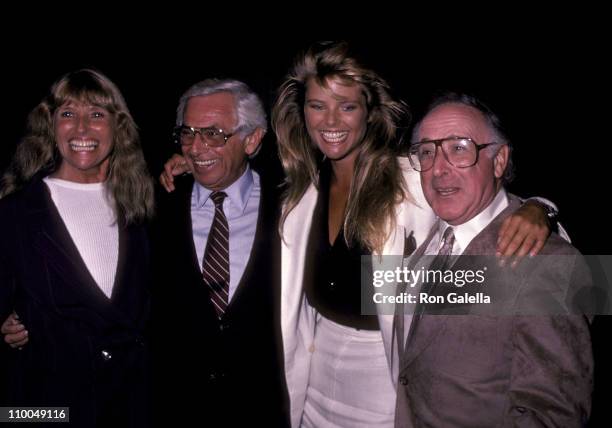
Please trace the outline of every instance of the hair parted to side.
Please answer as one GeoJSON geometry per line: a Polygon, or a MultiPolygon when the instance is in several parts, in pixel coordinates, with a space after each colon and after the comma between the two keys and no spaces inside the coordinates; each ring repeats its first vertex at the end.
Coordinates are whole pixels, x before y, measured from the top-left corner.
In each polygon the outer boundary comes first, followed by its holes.
{"type": "MultiPolygon", "coordinates": [[[[459,104],[474,108],[483,114],[494,136],[495,142],[503,144],[508,147],[508,159],[504,174],[501,179],[503,184],[508,184],[515,178],[515,172],[512,157],[513,147],[507,133],[502,121],[487,104],[474,95],[465,92],[445,91],[435,95],[428,105],[423,116],[413,129],[411,143],[416,143],[421,123],[424,117],[436,108],[445,104],[459,104]]],[[[483,144],[488,142],[478,142],[483,144]]]]}
{"type": "Polygon", "coordinates": [[[358,242],[372,251],[381,251],[391,229],[395,224],[395,206],[409,196],[397,158],[398,144],[396,132],[400,121],[407,118],[408,112],[406,105],[393,99],[389,92],[389,86],[376,72],[363,66],[350,50],[347,42],[323,42],[314,45],[298,56],[292,68],[278,91],[277,99],[272,111],[272,127],[276,133],[281,161],[286,174],[284,204],[281,222],[281,232],[287,216],[296,206],[312,182],[317,187],[319,167],[322,155],[308,134],[305,123],[304,108],[306,85],[310,79],[324,87],[330,79],[340,79],[343,83],[360,85],[365,97],[368,111],[367,130],[361,143],[347,204],[344,226],[345,236],[348,244],[358,242]]]}
{"type": "Polygon", "coordinates": [[[101,107],[107,110],[113,117],[113,147],[110,157],[109,173],[105,184],[107,196],[114,206],[117,218],[129,223],[139,222],[151,217],[154,210],[154,200],[153,181],[148,172],[142,151],[137,127],[117,86],[100,72],[90,69],[81,69],[64,75],[52,86],[49,94],[30,112],[27,122],[27,132],[18,145],[11,163],[2,178],[0,197],[16,192],[23,187],[38,173],[50,174],[57,170],[61,162],[61,157],[56,147],[54,131],[54,115],[56,110],[69,101],[76,101],[101,107]]]}
{"type": "MultiPolygon", "coordinates": [[[[257,94],[244,82],[233,79],[220,79],[213,78],[204,80],[193,85],[181,96],[177,110],[176,123],[177,127],[183,124],[185,108],[190,98],[209,95],[222,92],[228,92],[234,96],[237,115],[237,127],[241,136],[245,136],[250,134],[260,127],[264,132],[267,132],[267,117],[261,100],[257,94]]],[[[261,150],[261,144],[255,153],[249,156],[252,158],[261,150]]],[[[225,130],[231,132],[235,130],[225,130]]]]}

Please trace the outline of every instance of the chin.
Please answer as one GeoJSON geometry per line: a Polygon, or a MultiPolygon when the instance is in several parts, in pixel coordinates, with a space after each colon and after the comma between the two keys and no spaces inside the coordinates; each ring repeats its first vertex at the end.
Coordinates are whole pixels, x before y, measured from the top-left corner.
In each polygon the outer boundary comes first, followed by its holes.
{"type": "Polygon", "coordinates": [[[214,180],[209,177],[196,174],[194,174],[194,178],[197,182],[206,187],[207,187],[214,183],[214,180]]]}
{"type": "Polygon", "coordinates": [[[452,209],[452,207],[447,208],[443,206],[437,205],[432,206],[437,216],[446,222],[450,223],[459,218],[463,214],[455,209],[452,209]]]}

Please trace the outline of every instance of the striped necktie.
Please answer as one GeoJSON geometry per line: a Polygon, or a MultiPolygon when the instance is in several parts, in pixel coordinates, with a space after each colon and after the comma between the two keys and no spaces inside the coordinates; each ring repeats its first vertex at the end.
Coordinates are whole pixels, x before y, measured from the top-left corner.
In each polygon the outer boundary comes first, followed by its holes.
{"type": "Polygon", "coordinates": [[[210,290],[210,297],[219,318],[221,319],[227,307],[229,298],[229,281],[230,277],[229,266],[229,229],[227,219],[223,210],[223,201],[227,195],[223,192],[213,192],[210,196],[215,205],[215,213],[208,237],[203,259],[203,278],[210,290]]]}

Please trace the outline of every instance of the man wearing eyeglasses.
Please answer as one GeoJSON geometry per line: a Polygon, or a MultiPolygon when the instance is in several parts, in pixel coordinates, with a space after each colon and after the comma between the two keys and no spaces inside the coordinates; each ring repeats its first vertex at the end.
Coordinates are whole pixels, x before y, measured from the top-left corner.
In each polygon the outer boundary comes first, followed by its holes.
{"type": "Polygon", "coordinates": [[[504,191],[504,181],[509,173],[511,149],[495,115],[479,101],[466,95],[449,94],[435,101],[415,130],[409,156],[411,164],[420,174],[424,195],[439,219],[407,265],[412,269],[437,270],[450,275],[451,284],[438,279],[421,282],[415,305],[396,314],[395,330],[400,354],[396,427],[431,426],[475,427],[512,426],[583,426],[590,412],[593,366],[588,320],[572,306],[574,293],[590,287],[590,274],[577,250],[553,233],[537,258],[523,261],[514,269],[500,267],[485,255],[495,255],[497,235],[503,221],[520,206],[520,200],[504,191]],[[485,280],[479,286],[452,283],[452,276],[480,270],[485,280]],[[480,290],[492,303],[473,292],[471,298],[464,294],[480,290]]]}
{"type": "Polygon", "coordinates": [[[249,160],[259,149],[267,127],[266,117],[259,97],[240,81],[209,79],[193,85],[180,99],[174,136],[191,175],[175,178],[173,193],[160,192],[154,247],[157,251],[153,319],[153,329],[157,343],[154,364],[160,380],[156,388],[159,427],[170,423],[187,426],[198,420],[211,426],[285,426],[282,370],[274,319],[277,315],[274,288],[277,283],[277,221],[278,197],[275,187],[250,167],[249,160]]]}

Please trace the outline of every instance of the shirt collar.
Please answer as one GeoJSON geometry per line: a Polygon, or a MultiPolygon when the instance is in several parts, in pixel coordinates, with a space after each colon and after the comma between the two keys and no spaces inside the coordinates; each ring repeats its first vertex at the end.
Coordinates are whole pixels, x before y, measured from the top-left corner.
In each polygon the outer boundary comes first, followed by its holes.
{"type": "MultiPolygon", "coordinates": [[[[468,246],[471,241],[475,237],[498,215],[509,205],[508,198],[505,189],[501,188],[491,203],[487,207],[474,217],[465,223],[456,226],[452,226],[454,231],[455,241],[453,248],[453,254],[461,254],[468,246]]],[[[440,241],[446,228],[451,225],[440,219],[438,229],[437,236],[440,241]]]]}
{"type": "MultiPolygon", "coordinates": [[[[247,163],[245,171],[238,179],[222,191],[226,193],[230,204],[228,210],[239,216],[243,214],[252,190],[254,183],[253,172],[247,163]]],[[[195,184],[195,202],[196,208],[201,209],[208,203],[212,190],[206,188],[196,181],[195,184]]],[[[210,203],[213,203],[211,199],[210,203]]]]}

